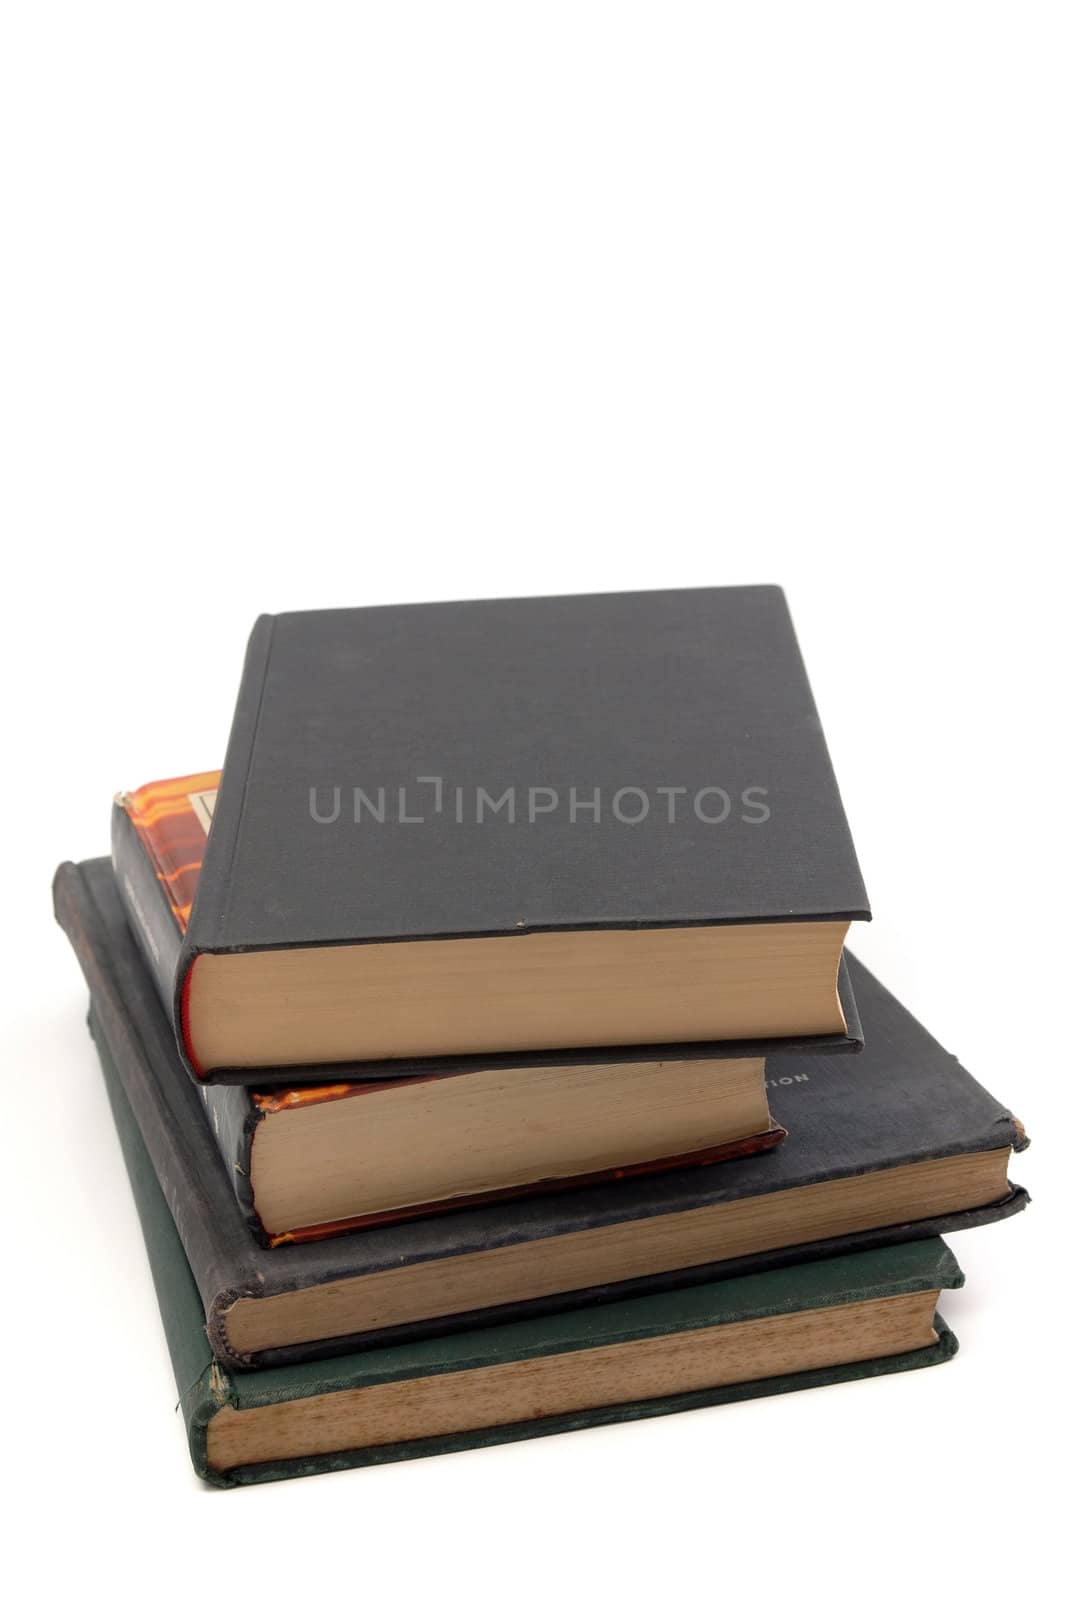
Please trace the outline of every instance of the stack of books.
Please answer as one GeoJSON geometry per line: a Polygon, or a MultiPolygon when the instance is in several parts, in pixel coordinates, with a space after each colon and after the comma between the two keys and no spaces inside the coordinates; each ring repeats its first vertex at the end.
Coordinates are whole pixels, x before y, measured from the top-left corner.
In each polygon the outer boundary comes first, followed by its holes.
{"type": "Polygon", "coordinates": [[[870,913],[832,768],[782,591],[755,587],[322,611],[262,618],[252,632],[223,770],[146,786],[115,800],[112,856],[58,869],[55,906],[90,985],[90,1021],[138,1205],[197,1472],[223,1486],[468,1447],[936,1364],[956,1351],[936,1300],[963,1280],[941,1233],[1002,1219],[1027,1202],[1007,1173],[1023,1129],[843,946],[851,922],[870,913]]]}

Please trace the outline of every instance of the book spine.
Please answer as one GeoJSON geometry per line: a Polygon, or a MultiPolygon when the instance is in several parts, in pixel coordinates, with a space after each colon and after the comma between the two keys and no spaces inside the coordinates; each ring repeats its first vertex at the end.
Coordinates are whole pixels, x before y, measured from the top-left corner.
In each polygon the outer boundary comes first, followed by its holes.
{"type": "Polygon", "coordinates": [[[112,808],[111,849],[117,887],[132,932],[166,1008],[170,1011],[181,949],[182,937],[169,899],[127,809],[119,796],[112,808]]]}
{"type": "MultiPolygon", "coordinates": [[[[165,1199],[124,1090],[105,1050],[100,1052],[101,1070],[138,1215],[165,1334],[195,1466],[200,1466],[194,1434],[203,1434],[209,1415],[218,1409],[219,1397],[227,1385],[226,1375],[217,1369],[203,1326],[203,1313],[200,1295],[165,1199]]],[[[96,1022],[90,1012],[90,1033],[96,1032],[96,1022]]]]}
{"type": "Polygon", "coordinates": [[[220,1207],[206,1159],[213,1145],[206,1129],[203,1144],[195,1135],[203,1114],[197,1090],[174,1061],[175,1049],[169,1022],[143,975],[145,967],[130,935],[118,943],[107,934],[81,869],[66,862],[57,871],[53,887],[55,913],[76,954],[91,993],[94,1037],[100,1054],[104,1044],[167,1201],[202,1300],[201,1325],[207,1325],[213,1351],[226,1365],[244,1364],[228,1347],[221,1331],[226,1306],[244,1293],[257,1293],[255,1273],[240,1270],[251,1248],[247,1227],[238,1213],[228,1214],[220,1207]],[[152,1062],[170,1059],[174,1064],[170,1075],[155,1070],[152,1062]]]}
{"type": "Polygon", "coordinates": [[[264,1113],[258,1108],[250,1091],[242,1085],[211,1083],[198,1085],[209,1123],[221,1153],[226,1171],[240,1209],[252,1234],[259,1244],[266,1245],[272,1242],[264,1230],[255,1208],[251,1180],[251,1165],[253,1141],[258,1124],[263,1120],[264,1113]]]}
{"type": "Polygon", "coordinates": [[[254,625],[247,648],[242,677],[198,886],[177,965],[170,1000],[180,1055],[197,1082],[203,1080],[191,1044],[187,1017],[189,984],[193,965],[201,951],[216,948],[225,937],[226,916],[231,890],[231,866],[238,842],[247,778],[257,733],[272,644],[275,618],[263,614],[254,625]]]}
{"type": "MultiPolygon", "coordinates": [[[[206,1440],[208,1420],[228,1398],[230,1381],[216,1363],[204,1330],[204,1318],[199,1292],[147,1150],[118,1075],[105,1048],[98,1052],[104,1081],[142,1231],[184,1419],[193,1466],[200,1476],[208,1476],[206,1440]]],[[[97,1036],[97,1021],[90,1012],[90,1032],[97,1036]]]]}

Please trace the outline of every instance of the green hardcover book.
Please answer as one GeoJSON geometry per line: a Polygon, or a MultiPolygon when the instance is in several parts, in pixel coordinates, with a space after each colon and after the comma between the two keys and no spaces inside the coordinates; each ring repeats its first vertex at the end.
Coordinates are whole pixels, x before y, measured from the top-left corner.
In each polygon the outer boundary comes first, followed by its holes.
{"type": "Polygon", "coordinates": [[[481,1446],[934,1365],[953,1356],[957,1342],[935,1311],[939,1292],[963,1282],[958,1264],[940,1239],[928,1239],[602,1306],[264,1371],[227,1374],[215,1363],[206,1335],[201,1300],[164,1195],[99,1030],[95,1032],[106,1083],[144,1232],[196,1471],[211,1483],[226,1487],[481,1446]]]}

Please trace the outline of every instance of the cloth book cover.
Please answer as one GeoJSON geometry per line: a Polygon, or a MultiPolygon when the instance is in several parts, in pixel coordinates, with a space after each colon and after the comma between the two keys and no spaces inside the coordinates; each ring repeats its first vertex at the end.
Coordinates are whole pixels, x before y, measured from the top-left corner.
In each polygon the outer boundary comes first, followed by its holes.
{"type": "MultiPolygon", "coordinates": [[[[685,1043],[701,1054],[767,1055],[774,1040],[848,1049],[859,1046],[856,1016],[836,960],[847,924],[870,914],[839,792],[782,591],[771,586],[366,608],[262,617],[252,633],[198,889],[182,940],[160,930],[150,885],[129,874],[137,925],[190,1065],[204,1077],[247,1076],[280,1065],[292,1082],[423,1069],[441,1055],[466,1052],[497,1065],[633,1052],[652,1060],[685,1043]],[[362,982],[362,1033],[328,1033],[322,1004],[311,1012],[321,1033],[296,1023],[289,1061],[261,1054],[286,1027],[288,1013],[262,1025],[259,1045],[235,1036],[257,1026],[258,1004],[238,1017],[262,955],[296,955],[295,983],[362,982]],[[770,998],[781,986],[752,982],[750,1005],[736,974],[750,947],[765,939],[757,973],[783,958],[797,976],[807,934],[804,969],[824,974],[800,1011],[790,1007],[775,1027],[770,998]],[[491,988],[505,969],[531,958],[537,978],[546,959],[560,1003],[532,1011],[528,966],[522,995],[491,988]],[[671,934],[673,960],[647,960],[623,973],[646,933],[671,934]],[[494,961],[473,980],[485,1003],[464,1010],[463,977],[491,941],[494,961]],[[593,976],[584,970],[584,934],[610,940],[593,976]],[[692,936],[742,937],[726,962],[692,936]],[[674,985],[672,966],[691,961],[709,982],[674,985]],[[549,939],[577,936],[556,968],[549,939]],[[388,1003],[390,995],[432,997],[423,1008],[388,1003]],[[666,985],[633,1016],[645,983],[666,985]],[[364,966],[339,965],[340,951],[368,955],[364,966]],[[383,990],[387,1014],[373,1027],[373,999],[383,990]],[[716,1023],[728,994],[724,1033],[695,1030],[716,1023]],[[574,979],[580,987],[570,1006],[557,991],[574,979]],[[644,1031],[656,1016],[672,1034],[644,1031]]],[[[116,817],[116,852],[125,862],[123,816],[116,817]]],[[[259,1010],[274,998],[266,981],[259,1010]]]]}
{"type": "Polygon", "coordinates": [[[235,1367],[259,1366],[540,1312],[609,1301],[642,1288],[654,1291],[998,1220],[1022,1209],[1028,1197],[1002,1175],[990,1202],[920,1214],[911,1181],[879,1223],[864,1215],[857,1226],[831,1240],[821,1217],[811,1234],[751,1255],[724,1241],[733,1206],[786,1193],[789,1199],[873,1172],[911,1168],[921,1177],[930,1163],[1022,1147],[1019,1124],[855,961],[852,972],[868,1017],[868,1049],[858,1056],[791,1056],[770,1067],[770,1098],[775,1114],[791,1131],[782,1146],[759,1158],[526,1199],[473,1211],[420,1219],[335,1239],[265,1250],[255,1242],[206,1115],[203,1096],[180,1066],[169,1023],[128,929],[107,859],[59,869],[55,889],[57,915],[72,941],[92,993],[94,1037],[113,1060],[165,1190],[199,1291],[210,1343],[219,1362],[235,1367]],[[234,1329],[266,1313],[283,1321],[272,1343],[251,1337],[239,1348],[234,1329]],[[595,1256],[561,1273],[554,1254],[562,1247],[596,1243],[595,1256]],[[654,1230],[659,1242],[640,1271],[628,1267],[633,1240],[654,1230]],[[337,1313],[334,1325],[296,1313],[327,1290],[337,1313]],[[434,1304],[426,1285],[442,1263],[451,1270],[434,1304]]]}
{"type": "Polygon", "coordinates": [[[809,1313],[954,1289],[963,1282],[957,1263],[940,1239],[929,1239],[712,1284],[624,1300],[588,1309],[524,1319],[502,1327],[473,1330],[260,1372],[228,1373],[220,1367],[205,1336],[201,1295],[118,1073],[102,1050],[106,1083],[144,1234],[196,1473],[218,1487],[230,1487],[473,1448],[932,1366],[950,1359],[958,1346],[939,1314],[918,1347],[853,1362],[817,1366],[703,1389],[629,1396],[628,1400],[570,1411],[569,1385],[555,1380],[554,1364],[584,1350],[612,1351],[621,1360],[645,1340],[679,1340],[694,1332],[783,1316],[804,1321],[809,1313]],[[236,1424],[276,1406],[297,1414],[281,1431],[282,1440],[300,1437],[300,1410],[307,1401],[373,1397],[385,1385],[388,1415],[394,1394],[407,1399],[414,1436],[352,1448],[339,1447],[337,1429],[295,1456],[277,1434],[270,1458],[235,1462],[230,1442],[236,1424]],[[428,1380],[507,1370],[515,1363],[532,1363],[540,1381],[541,1414],[514,1398],[508,1423],[495,1424],[493,1408],[475,1428],[447,1433],[427,1432],[437,1424],[411,1397],[428,1380]]]}

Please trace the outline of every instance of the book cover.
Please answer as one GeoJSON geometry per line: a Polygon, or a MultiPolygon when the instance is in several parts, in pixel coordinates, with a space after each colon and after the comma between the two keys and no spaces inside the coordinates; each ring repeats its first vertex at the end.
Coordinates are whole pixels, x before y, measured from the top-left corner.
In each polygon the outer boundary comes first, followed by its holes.
{"type": "Polygon", "coordinates": [[[929,1239],[582,1310],[523,1319],[506,1326],[470,1331],[259,1372],[229,1373],[219,1365],[205,1335],[201,1298],[172,1215],[117,1072],[102,1052],[106,1084],[147,1247],[194,1468],[201,1477],[217,1487],[232,1487],[485,1446],[932,1366],[950,1359],[957,1341],[938,1315],[927,1344],[859,1361],[817,1366],[707,1388],[636,1396],[582,1410],[570,1410],[567,1387],[555,1384],[554,1361],[588,1349],[626,1351],[630,1344],[781,1316],[805,1318],[808,1312],[956,1288],[964,1281],[954,1257],[940,1239],[929,1239]],[[523,1415],[454,1433],[429,1432],[435,1423],[412,1411],[414,1437],[349,1449],[338,1446],[234,1464],[213,1454],[217,1422],[323,1397],[373,1393],[382,1385],[394,1386],[412,1402],[413,1386],[431,1378],[506,1368],[520,1362],[539,1362],[542,1368],[538,1415],[523,1415]]]}
{"type": "MultiPolygon", "coordinates": [[[[234,996],[215,1009],[210,1002],[229,959],[296,952],[333,971],[339,952],[368,946],[373,995],[391,973],[392,993],[433,996],[426,1028],[397,1005],[351,1056],[333,1055],[335,1077],[347,1063],[417,1061],[463,1049],[495,1059],[641,1046],[692,1043],[704,1054],[731,1039],[734,1054],[766,1054],[769,1039],[800,1037],[849,1048],[858,1041],[837,1000],[837,957],[845,925],[870,913],[831,764],[782,591],[759,587],[368,608],[262,617],[252,633],[197,894],[173,975],[161,968],[184,1053],[201,1075],[283,1064],[292,1082],[317,1072],[328,1052],[351,1048],[348,1033],[319,1045],[320,1056],[298,1057],[304,1032],[296,1033],[290,1060],[240,1059],[232,1038],[212,1039],[197,1018],[224,1015],[236,1031],[234,996]],[[481,951],[458,942],[495,940],[493,972],[513,960],[551,961],[546,938],[590,933],[614,941],[612,960],[599,957],[597,983],[607,987],[619,962],[655,931],[670,933],[675,963],[689,955],[709,981],[691,986],[695,1017],[677,1005],[678,1034],[643,1031],[667,1002],[660,994],[644,1009],[635,981],[610,997],[581,988],[573,1004],[533,1014],[504,979],[496,1003],[473,1016],[454,968],[478,962],[481,951]],[[771,989],[741,984],[733,956],[712,973],[708,947],[680,941],[744,931],[749,948],[767,924],[781,926],[773,947],[795,974],[815,972],[802,1025],[768,1016],[771,989]],[[789,941],[829,926],[821,961],[789,941]],[[696,1031],[728,1004],[727,1032],[696,1031]]],[[[643,960],[640,971],[656,982],[661,963],[643,960]]]]}
{"type": "Polygon", "coordinates": [[[870,1045],[858,1056],[791,1056],[769,1070],[773,1113],[791,1129],[789,1139],[759,1161],[742,1161],[432,1217],[279,1251],[259,1249],[249,1234],[205,1113],[203,1097],[179,1063],[170,1026],[130,934],[107,859],[60,867],[55,884],[56,909],[89,982],[97,1047],[114,1062],[161,1180],[197,1283],[212,1350],[224,1365],[257,1366],[543,1311],[606,1302],[639,1289],[661,1289],[987,1223],[1021,1211],[1028,1197],[1020,1186],[1004,1184],[990,1204],[920,1214],[910,1192],[878,1220],[869,1218],[833,1239],[813,1233],[752,1255],[726,1243],[725,1222],[734,1203],[889,1169],[1023,1145],[1019,1124],[855,961],[852,972],[868,1010],[870,1045]],[[273,1344],[235,1343],[241,1317],[285,1313],[285,1325],[273,1344]],[[657,1229],[659,1270],[630,1271],[628,1248],[634,1229],[657,1229]],[[553,1252],[572,1239],[596,1242],[596,1259],[562,1275],[553,1252]],[[309,1326],[299,1308],[324,1290],[340,1306],[335,1323],[309,1326]],[[427,1275],[445,1261],[455,1282],[453,1300],[432,1299],[427,1275]],[[482,1275],[491,1265],[515,1287],[489,1296],[482,1275]],[[398,1293],[416,1285],[418,1315],[399,1310],[398,1293]]]}

